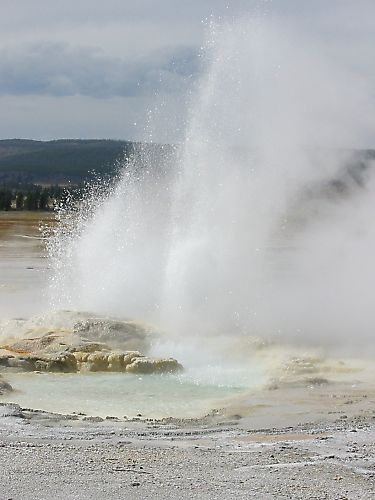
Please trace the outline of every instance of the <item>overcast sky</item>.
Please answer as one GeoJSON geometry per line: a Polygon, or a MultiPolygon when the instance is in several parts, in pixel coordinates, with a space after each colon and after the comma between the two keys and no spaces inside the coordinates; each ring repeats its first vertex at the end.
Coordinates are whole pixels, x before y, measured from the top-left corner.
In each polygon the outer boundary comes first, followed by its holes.
{"type": "Polygon", "coordinates": [[[346,63],[361,71],[366,78],[375,83],[375,0],[282,0],[266,1],[244,0],[61,0],[0,0],[0,138],[22,137],[44,139],[67,137],[86,138],[146,139],[149,132],[147,125],[150,115],[154,113],[154,140],[175,141],[179,139],[184,121],[186,96],[204,70],[199,56],[207,28],[207,18],[212,15],[217,20],[231,19],[244,14],[277,16],[290,20],[305,34],[310,33],[322,46],[322,50],[330,50],[339,58],[345,55],[346,63]]]}

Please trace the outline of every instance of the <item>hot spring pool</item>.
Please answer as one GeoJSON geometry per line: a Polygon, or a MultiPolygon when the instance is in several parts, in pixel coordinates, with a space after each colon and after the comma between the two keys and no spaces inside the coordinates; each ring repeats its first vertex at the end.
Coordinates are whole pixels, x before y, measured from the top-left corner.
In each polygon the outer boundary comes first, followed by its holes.
{"type": "Polygon", "coordinates": [[[198,384],[181,376],[165,375],[152,375],[142,376],[120,373],[55,374],[23,373],[7,375],[7,379],[12,385],[15,390],[6,397],[2,397],[2,401],[10,401],[25,407],[66,414],[74,412],[81,412],[91,416],[99,416],[134,417],[140,414],[146,418],[161,418],[165,417],[190,418],[203,416],[213,409],[225,405],[226,401],[243,393],[246,389],[242,387],[198,384]]]}

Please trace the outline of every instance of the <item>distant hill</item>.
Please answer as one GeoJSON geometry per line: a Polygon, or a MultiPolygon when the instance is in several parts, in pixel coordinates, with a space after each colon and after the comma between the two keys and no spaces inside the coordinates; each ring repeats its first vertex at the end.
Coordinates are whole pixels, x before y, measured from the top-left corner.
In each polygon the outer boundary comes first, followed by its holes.
{"type": "MultiPolygon", "coordinates": [[[[21,139],[0,140],[0,187],[14,189],[21,187],[36,185],[65,185],[69,183],[77,185],[98,175],[102,177],[113,176],[118,170],[119,165],[137,152],[137,168],[141,168],[145,165],[154,167],[171,165],[178,150],[175,146],[130,142],[132,141],[63,139],[50,141],[40,141],[21,139]]],[[[344,165],[342,175],[346,177],[348,168],[351,176],[361,178],[370,165],[374,166],[375,150],[352,150],[352,161],[348,164],[344,165]]],[[[340,178],[335,180],[340,183],[340,178]]]]}
{"type": "Polygon", "coordinates": [[[100,175],[113,175],[117,168],[117,162],[133,154],[136,144],[128,141],[100,140],[69,140],[39,141],[20,139],[10,139],[8,140],[0,140],[0,184],[63,184],[70,182],[77,184],[91,177],[93,171],[100,175]]]}

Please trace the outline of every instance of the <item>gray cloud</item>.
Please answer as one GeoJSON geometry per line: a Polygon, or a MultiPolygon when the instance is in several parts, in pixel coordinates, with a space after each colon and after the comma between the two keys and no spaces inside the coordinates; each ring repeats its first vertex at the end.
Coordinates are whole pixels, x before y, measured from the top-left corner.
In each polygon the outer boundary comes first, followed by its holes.
{"type": "Polygon", "coordinates": [[[186,93],[201,71],[197,53],[204,40],[208,17],[212,14],[217,21],[229,20],[241,14],[274,17],[284,24],[287,33],[289,23],[304,36],[311,36],[316,47],[358,74],[374,89],[375,67],[372,51],[375,41],[373,22],[375,14],[375,0],[340,0],[305,2],[297,0],[191,0],[184,2],[173,0],[105,0],[70,0],[52,2],[47,0],[0,0],[0,111],[2,118],[0,137],[21,136],[48,138],[61,136],[139,138],[148,133],[144,124],[150,111],[162,101],[163,118],[154,125],[168,140],[175,141],[176,130],[183,127],[187,100],[186,93]]]}
{"type": "Polygon", "coordinates": [[[102,98],[106,97],[151,95],[161,89],[168,94],[185,89],[189,79],[195,77],[199,72],[198,49],[191,47],[175,47],[171,49],[161,49],[139,60],[127,60],[107,56],[98,49],[90,47],[71,46],[67,44],[45,42],[27,46],[6,48],[0,51],[0,95],[32,95],[69,96],[78,95],[102,98]]]}

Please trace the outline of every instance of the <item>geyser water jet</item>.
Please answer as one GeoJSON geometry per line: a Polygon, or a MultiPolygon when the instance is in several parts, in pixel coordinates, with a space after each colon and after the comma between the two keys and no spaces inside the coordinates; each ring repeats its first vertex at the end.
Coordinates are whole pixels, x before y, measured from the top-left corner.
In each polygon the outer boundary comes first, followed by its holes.
{"type": "Polygon", "coordinates": [[[65,219],[50,242],[50,252],[54,267],[51,288],[53,306],[142,319],[157,325],[181,341],[193,337],[257,336],[287,341],[315,342],[360,339],[367,342],[372,339],[375,315],[372,299],[374,291],[375,265],[373,257],[375,230],[372,222],[375,199],[371,157],[361,158],[353,154],[374,131],[368,119],[374,107],[363,76],[321,52],[292,25],[265,19],[242,19],[230,25],[212,27],[204,55],[206,70],[192,103],[184,143],[176,152],[174,165],[142,161],[142,168],[138,168],[137,154],[124,169],[117,184],[103,195],[95,191],[84,200],[80,212],[65,219]],[[361,164],[365,166],[359,178],[349,173],[361,164]]]}

